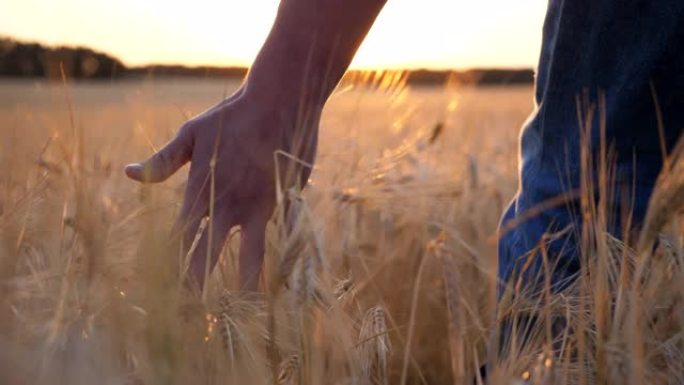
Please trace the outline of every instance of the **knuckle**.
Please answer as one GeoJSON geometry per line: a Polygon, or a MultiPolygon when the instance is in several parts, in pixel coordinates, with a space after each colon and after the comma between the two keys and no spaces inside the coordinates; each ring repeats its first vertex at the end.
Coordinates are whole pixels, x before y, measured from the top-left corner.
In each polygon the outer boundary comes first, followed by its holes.
{"type": "Polygon", "coordinates": [[[153,155],[153,164],[157,167],[165,167],[169,162],[170,161],[167,148],[164,148],[153,155]]]}

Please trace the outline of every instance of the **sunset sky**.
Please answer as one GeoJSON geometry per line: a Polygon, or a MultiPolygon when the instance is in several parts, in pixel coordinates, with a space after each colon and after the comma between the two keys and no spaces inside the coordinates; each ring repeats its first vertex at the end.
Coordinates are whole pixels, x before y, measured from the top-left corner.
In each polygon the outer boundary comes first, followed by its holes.
{"type": "MultiPolygon", "coordinates": [[[[276,12],[279,0],[203,0],[181,1],[156,0],[0,0],[0,35],[52,44],[83,45],[114,55],[129,65],[157,63],[195,65],[249,65],[267,34],[276,12]]],[[[353,66],[357,68],[426,68],[523,67],[535,66],[538,54],[546,0],[388,0],[387,4],[356,57],[353,66]]]]}

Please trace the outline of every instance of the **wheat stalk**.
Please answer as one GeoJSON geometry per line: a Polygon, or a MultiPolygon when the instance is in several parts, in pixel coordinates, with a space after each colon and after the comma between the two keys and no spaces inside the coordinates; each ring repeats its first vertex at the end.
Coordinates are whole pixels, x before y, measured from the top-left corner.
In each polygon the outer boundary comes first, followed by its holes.
{"type": "Polygon", "coordinates": [[[462,295],[459,286],[460,279],[458,270],[454,263],[453,259],[445,253],[445,235],[443,232],[437,239],[432,241],[429,248],[435,253],[441,262],[443,271],[443,276],[448,316],[449,345],[451,353],[451,367],[453,376],[455,381],[462,380],[465,373],[465,349],[462,331],[464,325],[463,316],[459,309],[459,302],[462,295]]]}
{"type": "Polygon", "coordinates": [[[300,383],[300,377],[299,373],[300,367],[300,359],[298,355],[294,354],[289,357],[285,360],[280,363],[278,370],[278,376],[276,382],[277,385],[295,385],[300,383]]]}
{"type": "Polygon", "coordinates": [[[364,316],[359,334],[359,346],[361,350],[361,370],[364,376],[374,385],[387,385],[389,380],[388,373],[388,363],[392,348],[388,333],[386,322],[386,314],[385,309],[381,306],[376,306],[369,309],[364,316]]]}
{"type": "Polygon", "coordinates": [[[666,161],[658,178],[650,200],[649,205],[640,236],[637,249],[640,254],[644,252],[653,244],[661,230],[668,222],[684,208],[684,135],[679,141],[670,157],[666,161]]]}
{"type": "Polygon", "coordinates": [[[253,325],[257,318],[263,314],[263,302],[255,293],[235,292],[225,291],[219,300],[219,305],[218,320],[223,346],[231,365],[235,364],[239,357],[240,351],[245,350],[253,360],[254,356],[247,345],[246,338],[244,331],[245,325],[249,324],[253,325]]]}

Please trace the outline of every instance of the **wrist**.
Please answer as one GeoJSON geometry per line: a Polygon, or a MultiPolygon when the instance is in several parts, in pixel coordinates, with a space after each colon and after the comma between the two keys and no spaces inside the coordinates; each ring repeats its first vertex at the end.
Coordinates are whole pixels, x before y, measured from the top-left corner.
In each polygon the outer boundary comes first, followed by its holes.
{"type": "Polygon", "coordinates": [[[248,80],[245,84],[244,90],[240,98],[245,103],[261,111],[257,114],[265,117],[273,123],[271,127],[276,127],[285,132],[317,130],[323,107],[322,103],[307,102],[305,97],[300,96],[302,91],[298,91],[296,87],[288,85],[275,81],[261,81],[252,83],[248,80]]]}
{"type": "Polygon", "coordinates": [[[319,116],[328,97],[328,93],[319,87],[324,81],[313,73],[300,76],[293,72],[289,76],[278,70],[272,71],[251,71],[245,83],[242,96],[254,103],[265,106],[277,114],[281,119],[294,121],[301,120],[302,116],[319,116]]]}

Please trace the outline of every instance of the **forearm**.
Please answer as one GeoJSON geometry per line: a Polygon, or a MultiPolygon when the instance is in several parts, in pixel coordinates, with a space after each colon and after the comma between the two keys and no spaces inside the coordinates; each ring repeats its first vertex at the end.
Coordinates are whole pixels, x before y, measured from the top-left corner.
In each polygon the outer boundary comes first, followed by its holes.
{"type": "Polygon", "coordinates": [[[286,110],[295,111],[320,110],[345,72],[358,48],[385,3],[385,0],[282,0],[274,25],[269,35],[250,70],[246,85],[246,92],[280,104],[286,110]]]}

